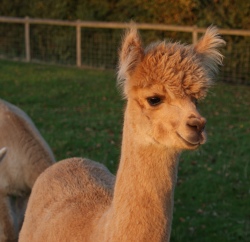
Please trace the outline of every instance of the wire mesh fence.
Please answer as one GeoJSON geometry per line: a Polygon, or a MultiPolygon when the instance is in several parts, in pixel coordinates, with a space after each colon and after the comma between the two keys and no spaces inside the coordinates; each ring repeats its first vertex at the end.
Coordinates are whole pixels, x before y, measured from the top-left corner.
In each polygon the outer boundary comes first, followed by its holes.
{"type": "Polygon", "coordinates": [[[24,38],[24,31],[23,24],[2,23],[0,23],[0,58],[4,58],[18,60],[24,60],[25,58],[25,50],[24,45],[25,47],[24,38]]]}
{"type": "Polygon", "coordinates": [[[112,69],[116,67],[118,58],[118,50],[122,32],[122,30],[110,29],[86,29],[81,30],[82,35],[81,44],[82,49],[81,50],[81,54],[82,66],[91,67],[95,67],[105,69],[112,69]]]}
{"type": "Polygon", "coordinates": [[[75,65],[76,55],[76,38],[75,29],[71,27],[65,26],[59,26],[37,25],[32,25],[30,29],[30,57],[31,61],[49,63],[54,64],[71,65],[75,65]]]}
{"type": "MultiPolygon", "coordinates": [[[[93,68],[112,69],[116,68],[118,59],[118,50],[126,24],[120,24],[101,23],[92,23],[90,24],[78,21],[73,22],[63,21],[54,22],[43,20],[41,21],[37,20],[32,22],[30,19],[4,18],[0,19],[0,58],[6,59],[65,65],[93,68]],[[80,29],[77,33],[77,25],[80,29]]],[[[228,45],[222,51],[225,56],[224,65],[221,69],[221,79],[227,82],[239,84],[250,84],[250,31],[240,31],[220,30],[228,45]]],[[[151,25],[138,25],[142,30],[140,31],[145,44],[146,45],[154,41],[165,39],[179,40],[186,43],[192,43],[197,32],[199,36],[206,30],[189,27],[151,25]]]]}
{"type": "Polygon", "coordinates": [[[226,48],[222,51],[225,57],[224,62],[224,66],[223,64],[221,75],[224,81],[231,83],[248,84],[249,86],[250,82],[250,38],[249,36],[243,37],[245,36],[226,36],[223,38],[227,41],[227,45],[226,48]]]}

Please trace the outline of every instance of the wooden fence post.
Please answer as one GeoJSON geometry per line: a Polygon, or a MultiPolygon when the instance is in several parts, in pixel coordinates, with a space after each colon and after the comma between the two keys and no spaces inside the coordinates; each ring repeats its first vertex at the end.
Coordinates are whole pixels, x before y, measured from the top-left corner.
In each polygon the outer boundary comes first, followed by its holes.
{"type": "Polygon", "coordinates": [[[76,63],[77,67],[81,67],[81,27],[80,22],[78,19],[76,22],[76,63]]]}
{"type": "Polygon", "coordinates": [[[29,62],[30,62],[31,57],[30,54],[30,26],[29,17],[26,16],[25,19],[25,47],[26,61],[29,62]]]}
{"type": "Polygon", "coordinates": [[[192,43],[195,44],[196,44],[198,40],[198,36],[197,27],[196,25],[193,26],[192,35],[192,43]]]}

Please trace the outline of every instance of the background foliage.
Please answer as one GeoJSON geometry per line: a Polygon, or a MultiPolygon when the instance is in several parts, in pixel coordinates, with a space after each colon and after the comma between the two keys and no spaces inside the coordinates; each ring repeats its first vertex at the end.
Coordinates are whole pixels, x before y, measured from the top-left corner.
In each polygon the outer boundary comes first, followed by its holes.
{"type": "Polygon", "coordinates": [[[1,0],[0,16],[4,16],[23,17],[27,16],[35,18],[45,18],[69,20],[76,20],[115,21],[129,21],[132,19],[137,22],[158,23],[181,25],[197,25],[200,27],[208,26],[212,23],[221,28],[225,28],[250,29],[250,2],[245,0],[158,0],[149,1],[143,0],[57,0],[6,0],[1,0]]]}

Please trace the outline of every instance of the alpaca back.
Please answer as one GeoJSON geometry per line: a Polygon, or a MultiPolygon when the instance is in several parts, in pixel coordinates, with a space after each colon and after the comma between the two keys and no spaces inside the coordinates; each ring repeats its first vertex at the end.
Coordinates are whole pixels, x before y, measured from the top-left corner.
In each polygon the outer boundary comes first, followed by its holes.
{"type": "Polygon", "coordinates": [[[37,180],[33,188],[26,213],[25,223],[20,234],[20,241],[31,241],[35,242],[44,241],[87,241],[94,228],[95,220],[110,206],[113,194],[113,189],[115,178],[104,166],[96,162],[85,159],[77,158],[71,158],[57,163],[46,170],[37,180]],[[31,234],[36,237],[31,237],[31,234]]]}

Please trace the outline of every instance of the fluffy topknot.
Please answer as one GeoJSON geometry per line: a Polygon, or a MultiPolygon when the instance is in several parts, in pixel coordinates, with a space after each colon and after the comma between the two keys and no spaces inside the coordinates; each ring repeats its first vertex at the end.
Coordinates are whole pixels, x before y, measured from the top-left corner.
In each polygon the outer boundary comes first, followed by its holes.
{"type": "Polygon", "coordinates": [[[134,25],[126,34],[121,48],[118,75],[118,84],[122,89],[125,99],[129,90],[134,87],[145,87],[156,84],[161,84],[165,85],[167,89],[179,96],[191,95],[198,99],[205,97],[207,90],[213,82],[215,75],[218,71],[218,67],[222,64],[223,56],[218,50],[218,48],[224,45],[225,41],[218,35],[218,31],[216,27],[209,27],[204,35],[196,45],[186,45],[178,43],[162,42],[153,43],[144,50],[142,46],[140,37],[134,25]]]}

